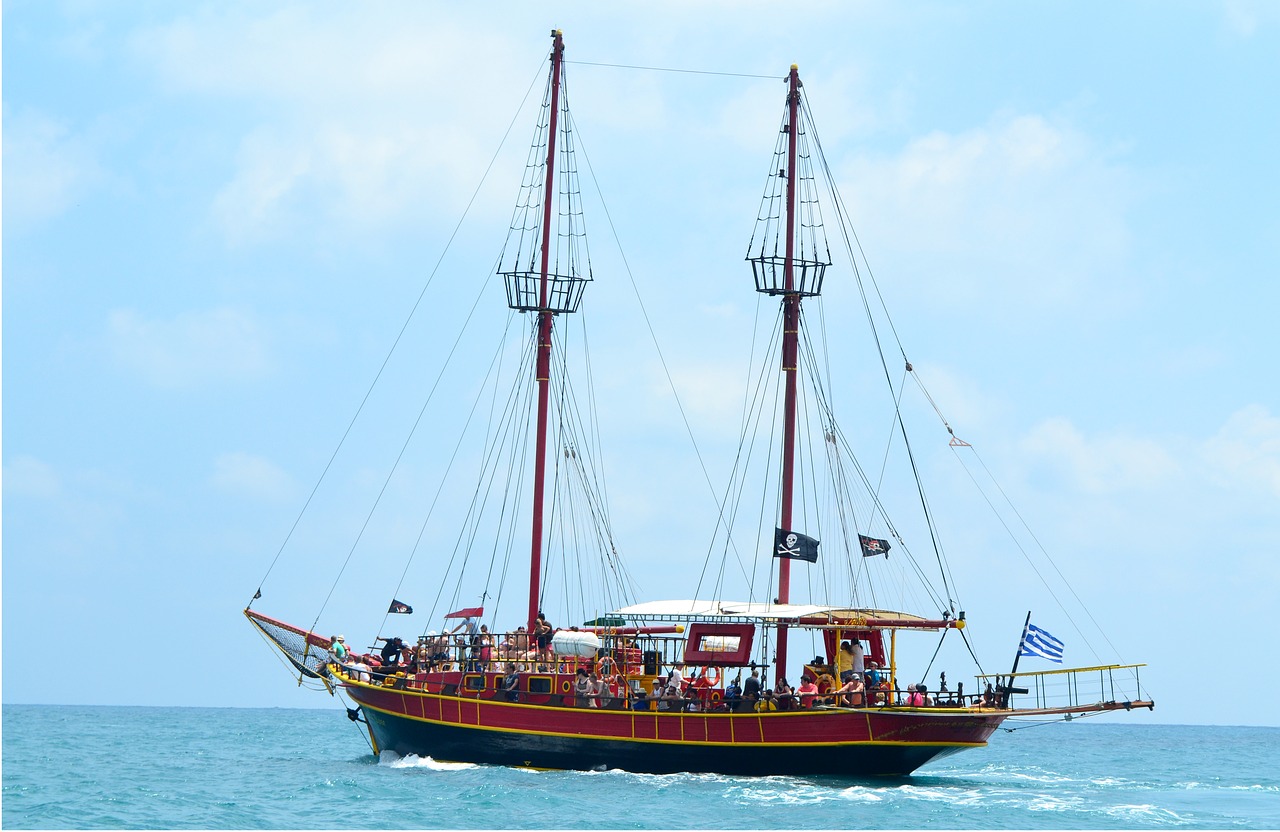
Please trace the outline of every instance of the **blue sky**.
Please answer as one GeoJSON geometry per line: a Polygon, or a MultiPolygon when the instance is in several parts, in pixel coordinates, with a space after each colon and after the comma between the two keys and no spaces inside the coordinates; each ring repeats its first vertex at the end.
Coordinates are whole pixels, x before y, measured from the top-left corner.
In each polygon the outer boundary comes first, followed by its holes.
{"type": "MultiPolygon", "coordinates": [[[[777,76],[799,63],[829,159],[911,359],[958,435],[972,442],[1114,646],[1099,658],[1143,661],[1157,721],[1276,724],[1245,692],[1280,687],[1268,631],[1280,584],[1280,344],[1278,118],[1280,14],[1272,3],[957,4],[795,3],[790,21],[765,3],[553,4],[143,3],[6,2],[3,26],[3,701],[319,707],[321,697],[296,690],[238,613],[263,576],[456,225],[560,26],[572,60],[777,76]],[[108,654],[162,669],[151,677],[107,672],[86,685],[49,686],[51,657],[108,654]],[[192,684],[191,657],[215,660],[219,679],[192,684]]],[[[715,480],[727,474],[755,299],[743,256],[783,101],[778,80],[631,71],[572,64],[569,87],[581,138],[715,480]]],[[[674,538],[704,549],[715,515],[638,313],[603,216],[588,215],[597,280],[589,297],[599,362],[616,535],[646,598],[691,595],[674,538]]],[[[372,401],[368,436],[354,440],[266,586],[261,610],[307,625],[347,551],[463,312],[498,255],[532,122],[527,111],[442,265],[438,296],[372,401]]],[[[940,517],[979,647],[1003,666],[1026,611],[1072,644],[1071,626],[980,502],[959,494],[967,483],[935,421],[917,441],[935,472],[940,517]]],[[[365,547],[389,556],[353,568],[319,627],[372,637],[440,462],[426,455],[409,464],[365,547]]],[[[824,303],[829,324],[860,315],[837,280],[824,303]]],[[[429,562],[399,594],[421,607],[433,592],[429,562]]],[[[499,291],[486,299],[501,327],[506,309],[499,291]]]]}

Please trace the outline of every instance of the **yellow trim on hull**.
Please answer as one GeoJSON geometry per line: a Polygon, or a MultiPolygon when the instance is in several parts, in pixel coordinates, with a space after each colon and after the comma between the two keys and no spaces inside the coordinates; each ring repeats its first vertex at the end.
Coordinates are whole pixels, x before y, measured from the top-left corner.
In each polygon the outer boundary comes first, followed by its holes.
{"type": "Polygon", "coordinates": [[[755,747],[831,747],[854,746],[891,746],[895,747],[922,746],[971,748],[987,746],[988,742],[923,742],[874,740],[860,741],[758,742],[744,743],[635,737],[546,731],[521,728],[517,729],[484,725],[455,723],[391,711],[360,702],[361,707],[375,712],[411,721],[456,728],[506,733],[517,733],[541,736],[574,738],[592,740],[649,743],[672,745],[707,746],[732,748],[755,747]]]}

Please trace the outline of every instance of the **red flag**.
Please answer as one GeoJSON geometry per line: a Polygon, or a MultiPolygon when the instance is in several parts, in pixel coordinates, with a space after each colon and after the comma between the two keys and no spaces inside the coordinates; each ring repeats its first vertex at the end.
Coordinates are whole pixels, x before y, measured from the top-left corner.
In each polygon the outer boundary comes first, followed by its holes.
{"type": "Polygon", "coordinates": [[[444,616],[445,619],[458,618],[475,618],[483,615],[483,607],[476,607],[472,608],[465,608],[458,611],[452,612],[444,616]]]}

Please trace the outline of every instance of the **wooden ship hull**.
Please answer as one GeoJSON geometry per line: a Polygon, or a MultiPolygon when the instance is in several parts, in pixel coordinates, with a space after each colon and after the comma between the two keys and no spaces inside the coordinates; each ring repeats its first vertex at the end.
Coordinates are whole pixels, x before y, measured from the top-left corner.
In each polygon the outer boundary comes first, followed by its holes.
{"type": "Polygon", "coordinates": [[[971,748],[983,747],[1009,712],[956,709],[913,710],[837,708],[760,713],[668,712],[528,704],[393,689],[346,681],[346,693],[360,705],[376,750],[455,761],[550,769],[593,770],[620,769],[640,773],[710,772],[734,775],[791,775],[906,776],[928,762],[971,748]]]}

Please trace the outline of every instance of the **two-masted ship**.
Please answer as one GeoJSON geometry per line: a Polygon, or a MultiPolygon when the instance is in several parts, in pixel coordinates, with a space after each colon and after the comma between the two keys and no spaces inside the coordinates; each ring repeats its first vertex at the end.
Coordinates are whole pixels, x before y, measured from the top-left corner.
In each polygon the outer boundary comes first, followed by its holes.
{"type": "MultiPolygon", "coordinates": [[[[580,211],[573,128],[564,93],[564,42],[555,31],[542,114],[499,272],[505,283],[508,306],[530,323],[517,386],[487,445],[481,481],[493,481],[503,466],[490,460],[503,451],[532,465],[527,514],[504,501],[497,537],[525,537],[528,553],[528,601],[518,627],[496,627],[492,603],[440,613],[449,628],[421,633],[416,642],[382,637],[365,648],[246,609],[247,618],[283,652],[298,678],[352,700],[348,715],[364,728],[374,751],[478,763],[558,769],[745,774],[905,775],[940,757],[980,746],[1012,715],[1055,716],[1147,707],[1133,665],[1103,665],[1065,670],[976,674],[970,688],[924,685],[921,657],[907,658],[900,636],[964,634],[967,616],[943,597],[936,613],[919,615],[857,602],[892,548],[905,549],[875,494],[828,524],[823,564],[847,566],[857,579],[820,582],[846,594],[835,603],[792,602],[793,568],[814,569],[818,559],[817,511],[802,504],[815,466],[797,462],[803,452],[836,461],[826,502],[839,503],[854,483],[872,484],[855,469],[824,389],[804,399],[799,386],[822,371],[801,305],[820,297],[830,261],[814,174],[825,169],[796,66],[788,72],[782,123],[748,255],[757,291],[780,303],[770,388],[758,387],[740,431],[764,422],[769,389],[775,390],[780,428],[765,461],[775,518],[748,547],[730,542],[732,517],[746,513],[741,480],[725,492],[719,517],[708,518],[728,552],[754,547],[764,552],[768,581],[744,600],[724,599],[719,589],[698,599],[638,602],[625,591],[579,602],[576,609],[601,611],[570,626],[551,626],[542,610],[555,607],[548,589],[548,557],[590,537],[604,564],[597,576],[577,582],[584,594],[625,572],[608,527],[604,497],[582,465],[594,433],[580,416],[557,348],[560,323],[577,313],[591,275],[580,211]],[[798,635],[817,648],[813,660],[793,662],[788,650],[798,635]],[[584,524],[556,515],[575,493],[587,519],[584,524]],[[803,407],[816,416],[816,429],[800,416],[803,407]],[[795,685],[783,682],[793,666],[795,685]]],[[[453,549],[474,547],[487,505],[478,500],[456,524],[473,530],[453,549]]],[[[1018,653],[1045,655],[1055,647],[1027,619],[1018,653]]],[[[504,579],[523,570],[500,569],[504,579]]],[[[396,600],[390,613],[409,609],[396,600]]]]}

